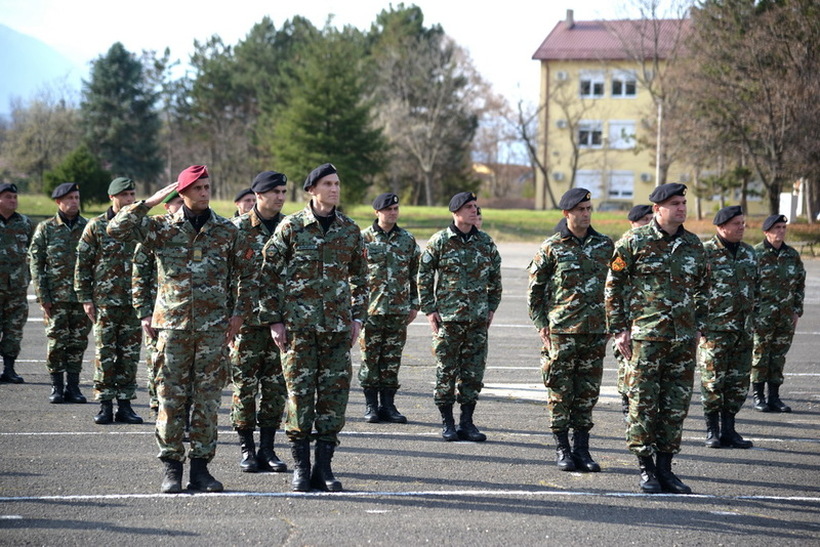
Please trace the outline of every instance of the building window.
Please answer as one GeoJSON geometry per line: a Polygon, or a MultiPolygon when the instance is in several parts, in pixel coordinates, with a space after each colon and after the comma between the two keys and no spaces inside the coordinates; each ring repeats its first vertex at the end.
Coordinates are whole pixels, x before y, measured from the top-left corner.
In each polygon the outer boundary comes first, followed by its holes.
{"type": "Polygon", "coordinates": [[[634,72],[626,71],[618,71],[612,74],[612,78],[611,97],[636,97],[637,80],[634,72]]]}
{"type": "Polygon", "coordinates": [[[613,149],[630,149],[635,147],[635,138],[636,124],[634,121],[614,120],[610,120],[608,125],[609,129],[608,137],[609,141],[609,147],[613,149]]]}
{"type": "Polygon", "coordinates": [[[631,171],[611,171],[609,174],[609,185],[608,194],[609,198],[630,199],[633,197],[634,189],[634,173],[631,171]]]}
{"type": "Polygon", "coordinates": [[[580,121],[578,128],[578,139],[579,147],[586,148],[600,148],[602,145],[602,122],[598,121],[580,121]]]}
{"type": "Polygon", "coordinates": [[[583,98],[601,98],[604,96],[605,84],[605,75],[603,71],[582,71],[580,74],[580,96],[583,98]]]}
{"type": "Polygon", "coordinates": [[[590,193],[592,198],[597,199],[602,197],[603,189],[603,185],[602,172],[597,170],[577,170],[575,178],[575,187],[579,187],[587,189],[590,193]]]}

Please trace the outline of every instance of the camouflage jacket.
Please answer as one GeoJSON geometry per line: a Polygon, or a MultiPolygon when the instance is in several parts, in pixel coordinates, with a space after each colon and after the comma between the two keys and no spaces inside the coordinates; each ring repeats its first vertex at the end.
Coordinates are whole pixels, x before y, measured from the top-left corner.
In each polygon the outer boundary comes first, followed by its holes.
{"type": "Polygon", "coordinates": [[[74,288],[74,280],[76,257],[76,248],[88,220],[79,215],[73,228],[66,225],[58,214],[51,218],[43,221],[37,225],[29,251],[31,274],[38,302],[42,304],[57,302],[78,302],[74,288]]]}
{"type": "Polygon", "coordinates": [[[368,268],[369,302],[368,315],[408,315],[411,310],[419,310],[419,303],[416,277],[418,270],[420,251],[415,239],[411,233],[398,226],[386,234],[378,225],[377,220],[362,232],[368,268]]]}
{"type": "MultiPolygon", "coordinates": [[[[261,272],[263,260],[262,257],[262,251],[266,243],[272,238],[273,234],[261,220],[255,208],[247,213],[240,216],[232,217],[231,222],[240,229],[240,234],[246,236],[248,244],[254,252],[253,263],[254,272],[261,272]]],[[[254,283],[254,295],[251,301],[254,303],[253,312],[244,325],[251,326],[262,326],[266,324],[259,321],[259,300],[258,283],[254,283]]],[[[274,217],[275,226],[279,225],[284,217],[280,212],[274,217]]]]}
{"type": "Polygon", "coordinates": [[[716,235],[704,244],[709,274],[708,311],[705,332],[752,332],[755,313],[755,306],[759,296],[758,261],[754,249],[748,244],[740,242],[736,257],[724,245],[716,235]]]}
{"type": "Polygon", "coordinates": [[[132,262],[136,241],[121,242],[108,235],[106,231],[108,223],[107,212],[90,220],[83,231],[77,250],[77,260],[74,279],[74,288],[79,302],[93,302],[95,306],[131,306],[131,284],[132,262]]]}
{"type": "Polygon", "coordinates": [[[33,225],[28,217],[15,212],[6,222],[0,216],[0,292],[7,293],[25,293],[30,281],[30,273],[27,261],[27,256],[33,233],[33,225]]]}
{"type": "Polygon", "coordinates": [[[609,263],[613,250],[612,240],[590,228],[588,235],[582,243],[566,229],[545,239],[529,266],[528,304],[530,317],[538,330],[548,326],[551,332],[569,334],[592,333],[606,333],[606,319],[604,305],[604,290],[609,263]]]}
{"type": "MultiPolygon", "coordinates": [[[[138,288],[147,287],[140,278],[153,275],[149,270],[156,260],[156,298],[152,320],[153,328],[197,331],[226,329],[228,317],[237,316],[247,319],[251,313],[254,279],[253,252],[235,226],[228,220],[210,210],[210,217],[198,232],[185,218],[183,208],[172,215],[150,217],[144,222],[149,207],[142,201],[123,208],[108,224],[108,234],[122,241],[133,239],[133,232],[145,224],[145,233],[139,253],[147,256],[134,256],[134,262],[139,265],[133,283],[138,288]]],[[[136,295],[135,302],[144,300],[142,296],[136,295]]]]}
{"type": "Polygon", "coordinates": [[[363,243],[359,228],[351,219],[336,210],[334,219],[326,233],[312,211],[312,207],[309,202],[305,209],[284,218],[263,250],[263,267],[260,286],[260,321],[264,324],[284,322],[290,330],[315,330],[319,332],[336,332],[349,331],[351,321],[356,320],[363,322],[366,318],[367,268],[363,253],[363,243]]]}
{"type": "Polygon", "coordinates": [[[157,273],[156,262],[154,258],[154,254],[145,250],[140,242],[136,246],[132,262],[131,282],[132,298],[132,304],[135,310],[137,317],[141,319],[153,315],[154,306],[156,299],[156,279],[157,273]]]}
{"type": "Polygon", "coordinates": [[[502,292],[501,273],[500,269],[501,259],[495,244],[489,235],[479,230],[472,230],[465,241],[452,225],[446,229],[438,232],[430,238],[420,260],[418,278],[418,285],[421,311],[426,314],[438,312],[442,321],[465,322],[487,320],[489,312],[495,312],[500,303],[502,292]]]}
{"type": "Polygon", "coordinates": [[[768,321],[777,316],[784,315],[790,319],[792,314],[802,316],[804,311],[803,306],[805,290],[806,273],[799,253],[793,248],[784,243],[779,250],[775,249],[765,240],[754,247],[758,257],[760,282],[759,322],[768,321]]]}
{"type": "Polygon", "coordinates": [[[607,278],[605,292],[605,303],[607,314],[607,327],[610,334],[616,334],[631,328],[632,339],[654,341],[682,341],[693,339],[697,332],[704,330],[707,308],[708,280],[704,248],[698,237],[682,228],[674,237],[664,233],[654,219],[650,224],[637,228],[626,234],[616,243],[607,278]]]}

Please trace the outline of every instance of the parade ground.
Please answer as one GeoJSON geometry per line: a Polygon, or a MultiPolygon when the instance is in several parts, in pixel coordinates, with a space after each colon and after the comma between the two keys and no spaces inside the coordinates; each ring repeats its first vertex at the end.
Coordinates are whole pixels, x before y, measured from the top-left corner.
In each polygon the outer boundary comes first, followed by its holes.
{"type": "MultiPolygon", "coordinates": [[[[750,396],[737,418],[737,430],[755,445],[750,450],[704,448],[705,428],[696,375],[695,394],[685,426],[682,451],[674,460],[674,472],[694,490],[692,495],[640,494],[636,459],[625,449],[623,418],[616,390],[616,363],[608,351],[590,444],[593,457],[601,464],[602,473],[558,472],[539,366],[540,342],[526,311],[526,268],[537,244],[501,244],[504,295],[490,332],[490,346],[484,387],[474,420],[489,439],[483,443],[442,441],[440,419],[432,398],[435,368],[430,349],[430,330],[423,316],[410,325],[396,402],[409,424],[370,424],[363,421],[364,397],[354,378],[344,431],[332,465],[345,490],[340,493],[291,493],[291,473],[240,473],[237,435],[230,427],[230,389],[224,389],[219,419],[219,447],[209,469],[225,486],[225,493],[160,495],[162,471],[149,417],[145,366],[141,365],[135,410],[146,419],[145,425],[96,425],[92,419],[99,407],[92,399],[93,341],[91,337],[80,380],[88,405],[49,404],[50,380],[44,364],[46,347],[41,310],[32,299],[17,371],[27,381],[23,385],[0,384],[0,545],[550,545],[819,545],[820,535],[820,260],[806,259],[807,277],[805,311],[789,354],[781,396],[794,410],[789,415],[753,411],[750,396]]],[[[276,435],[276,452],[292,467],[289,446],[282,431],[276,435]]],[[[359,347],[353,350],[354,377],[358,369],[359,347]]]]}

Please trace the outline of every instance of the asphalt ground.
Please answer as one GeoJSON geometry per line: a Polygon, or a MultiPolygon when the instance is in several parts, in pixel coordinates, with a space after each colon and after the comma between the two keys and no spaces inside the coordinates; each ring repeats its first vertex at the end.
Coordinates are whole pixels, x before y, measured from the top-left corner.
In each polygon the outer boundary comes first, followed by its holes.
{"type": "MultiPolygon", "coordinates": [[[[226,485],[225,493],[160,495],[161,472],[150,419],[143,425],[94,425],[98,405],[49,405],[49,378],[43,363],[46,345],[40,309],[32,302],[17,370],[27,381],[22,385],[0,384],[0,545],[79,545],[102,544],[151,545],[297,545],[426,544],[459,545],[561,544],[726,545],[742,544],[815,545],[820,541],[820,276],[820,261],[808,260],[806,309],[789,355],[782,397],[795,411],[790,414],[762,414],[751,409],[751,397],[738,416],[737,430],[756,445],[750,450],[708,449],[703,446],[704,423],[697,389],[685,427],[682,453],[676,457],[674,470],[694,491],[693,496],[639,494],[637,464],[625,447],[624,428],[615,389],[615,360],[608,354],[591,443],[592,454],[604,469],[595,475],[556,470],[538,362],[539,340],[526,314],[526,266],[537,246],[502,244],[504,296],[491,331],[485,386],[476,411],[476,423],[488,436],[487,443],[443,442],[432,392],[435,372],[427,323],[422,317],[410,326],[396,406],[410,419],[407,425],[364,423],[362,391],[354,381],[345,429],[333,463],[344,493],[290,493],[290,473],[243,474],[238,469],[239,448],[229,421],[230,390],[223,391],[217,455],[209,470],[226,485]]],[[[148,418],[145,369],[141,366],[135,411],[148,418]]],[[[93,343],[91,339],[81,380],[84,394],[91,397],[93,343]]],[[[280,431],[276,445],[278,454],[291,466],[289,448],[280,431]]],[[[353,350],[354,373],[360,354],[353,350]]]]}

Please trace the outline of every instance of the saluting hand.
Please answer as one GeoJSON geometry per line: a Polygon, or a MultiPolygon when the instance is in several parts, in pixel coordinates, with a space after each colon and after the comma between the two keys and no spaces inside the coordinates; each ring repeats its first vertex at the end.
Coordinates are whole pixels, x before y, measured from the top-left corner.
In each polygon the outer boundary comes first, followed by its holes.
{"type": "Polygon", "coordinates": [[[161,189],[145,200],[145,205],[151,208],[161,203],[163,199],[173,192],[177,188],[178,182],[174,182],[161,189]]]}

